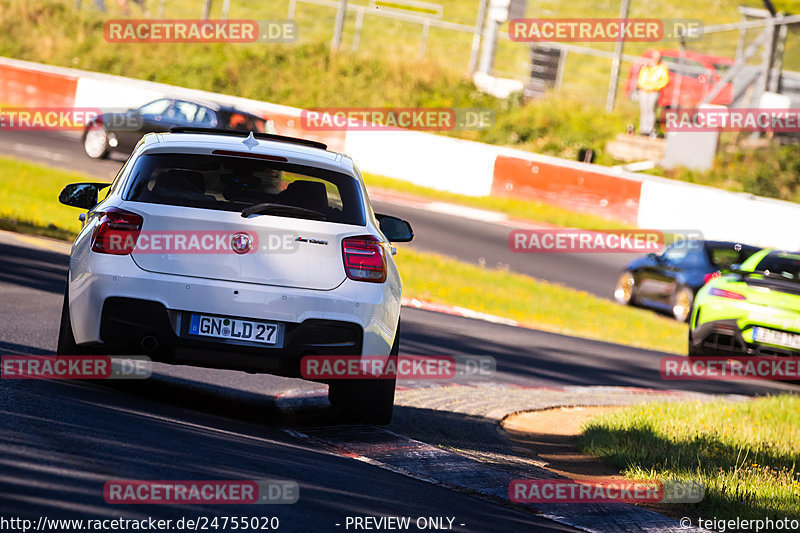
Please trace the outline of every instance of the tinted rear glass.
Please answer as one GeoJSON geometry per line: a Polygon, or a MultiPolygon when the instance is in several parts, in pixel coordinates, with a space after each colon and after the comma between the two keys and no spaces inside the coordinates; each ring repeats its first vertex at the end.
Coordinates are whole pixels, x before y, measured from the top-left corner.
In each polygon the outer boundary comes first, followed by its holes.
{"type": "MultiPolygon", "coordinates": [[[[133,182],[126,199],[141,202],[207,209],[241,212],[244,208],[261,203],[273,203],[304,208],[324,214],[328,222],[365,226],[365,218],[359,187],[355,178],[341,173],[306,166],[227,156],[194,154],[148,154],[138,158],[132,171],[133,182]]],[[[303,216],[284,213],[282,216],[303,216]]]]}
{"type": "Polygon", "coordinates": [[[759,272],[768,271],[773,274],[781,275],[787,277],[791,277],[795,279],[800,279],[800,256],[787,254],[771,253],[762,259],[754,269],[759,272]]]}
{"type": "Polygon", "coordinates": [[[691,268],[705,268],[709,265],[703,250],[703,246],[700,242],[694,241],[681,241],[671,246],[664,252],[663,256],[664,260],[675,266],[686,269],[691,268]]]}

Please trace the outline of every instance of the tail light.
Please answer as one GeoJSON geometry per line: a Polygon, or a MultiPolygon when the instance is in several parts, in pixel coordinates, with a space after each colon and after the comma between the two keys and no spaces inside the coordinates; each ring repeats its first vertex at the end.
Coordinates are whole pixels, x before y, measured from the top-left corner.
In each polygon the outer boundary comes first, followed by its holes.
{"type": "Polygon", "coordinates": [[[706,284],[713,279],[720,276],[722,274],[718,271],[715,272],[706,274],[704,278],[704,284],[706,284]]]}
{"type": "Polygon", "coordinates": [[[99,220],[93,236],[92,249],[95,252],[116,255],[129,255],[135,247],[143,224],[143,219],[140,215],[116,208],[111,208],[98,214],[99,220]]]}
{"type": "Polygon", "coordinates": [[[737,292],[716,288],[711,288],[708,295],[737,300],[745,300],[746,298],[744,295],[737,292]]]}
{"type": "Polygon", "coordinates": [[[380,283],[386,281],[387,271],[387,266],[384,243],[374,236],[345,237],[342,243],[344,264],[347,277],[354,280],[380,283]]]}

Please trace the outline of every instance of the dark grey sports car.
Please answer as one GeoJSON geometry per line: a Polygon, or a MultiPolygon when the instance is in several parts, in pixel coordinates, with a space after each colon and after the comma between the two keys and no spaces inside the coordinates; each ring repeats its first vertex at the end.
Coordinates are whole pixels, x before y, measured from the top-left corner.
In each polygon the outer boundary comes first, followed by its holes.
{"type": "Polygon", "coordinates": [[[96,159],[105,158],[113,151],[130,153],[144,134],[154,132],[167,132],[174,127],[201,127],[228,130],[240,130],[267,133],[277,133],[272,122],[254,114],[233,107],[210,102],[192,101],[169,98],[160,98],[135,109],[130,109],[123,113],[103,113],[87,125],[83,132],[82,141],[86,155],[96,159]]]}
{"type": "Polygon", "coordinates": [[[686,321],[691,313],[694,296],[701,287],[721,270],[728,269],[741,263],[760,248],[734,242],[699,240],[687,240],[677,242],[668,247],[660,254],[651,253],[632,261],[620,275],[614,290],[614,298],[619,303],[651,308],[670,314],[680,321],[686,321]]]}

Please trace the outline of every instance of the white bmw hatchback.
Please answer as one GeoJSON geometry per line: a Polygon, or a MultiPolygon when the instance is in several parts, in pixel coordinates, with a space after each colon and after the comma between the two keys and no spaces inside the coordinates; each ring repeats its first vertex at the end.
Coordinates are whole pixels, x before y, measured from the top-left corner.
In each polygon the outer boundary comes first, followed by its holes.
{"type": "MultiPolygon", "coordinates": [[[[374,214],[359,171],[348,156],[328,151],[323,143],[272,135],[185,128],[145,135],[117,175],[104,199],[98,202],[99,192],[110,184],[82,183],[68,185],[58,198],[62,203],[87,210],[83,227],[73,244],[58,341],[58,353],[146,354],[155,361],[299,377],[301,359],[307,355],[326,356],[397,357],[402,283],[394,262],[392,242],[408,242],[414,237],[410,224],[397,218],[374,214]]],[[[387,423],[391,420],[395,383],[393,379],[348,379],[330,381],[330,399],[348,421],[387,423]]]]}

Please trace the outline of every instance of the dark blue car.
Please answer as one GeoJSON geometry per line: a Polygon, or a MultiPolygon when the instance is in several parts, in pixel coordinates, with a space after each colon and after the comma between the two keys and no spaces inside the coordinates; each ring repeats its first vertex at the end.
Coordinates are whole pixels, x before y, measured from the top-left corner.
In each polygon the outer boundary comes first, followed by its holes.
{"type": "Polygon", "coordinates": [[[721,270],[730,268],[741,263],[760,248],[734,242],[698,240],[684,240],[672,244],[659,254],[652,253],[632,261],[619,276],[614,292],[614,298],[619,303],[650,308],[670,314],[680,321],[686,321],[690,315],[695,294],[704,284],[721,270]]]}

